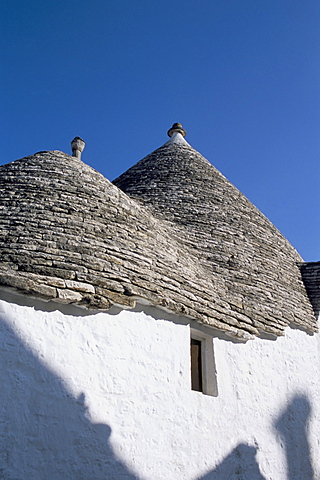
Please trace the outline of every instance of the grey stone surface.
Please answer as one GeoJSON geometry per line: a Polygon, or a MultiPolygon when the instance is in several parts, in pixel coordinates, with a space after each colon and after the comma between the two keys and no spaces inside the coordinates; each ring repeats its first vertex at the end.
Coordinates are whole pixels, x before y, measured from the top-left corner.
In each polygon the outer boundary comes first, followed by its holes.
{"type": "Polygon", "coordinates": [[[136,299],[142,299],[178,314],[182,314],[210,327],[221,330],[232,336],[246,339],[253,335],[265,334],[282,335],[286,325],[293,323],[310,332],[316,331],[316,321],[297,264],[302,258],[271,223],[203,157],[190,146],[173,142],[153,152],[112,183],[79,159],[58,151],[41,152],[0,167],[0,284],[32,295],[65,303],[75,303],[90,309],[106,310],[113,304],[134,307],[136,299]]]}
{"type": "Polygon", "coordinates": [[[308,295],[314,310],[316,316],[318,316],[320,312],[320,262],[310,262],[306,263],[301,263],[300,266],[301,271],[304,283],[306,287],[308,295]]]}
{"type": "Polygon", "coordinates": [[[72,156],[76,157],[79,159],[81,159],[81,154],[84,149],[85,145],[85,143],[81,138],[77,136],[71,142],[72,156]]]}

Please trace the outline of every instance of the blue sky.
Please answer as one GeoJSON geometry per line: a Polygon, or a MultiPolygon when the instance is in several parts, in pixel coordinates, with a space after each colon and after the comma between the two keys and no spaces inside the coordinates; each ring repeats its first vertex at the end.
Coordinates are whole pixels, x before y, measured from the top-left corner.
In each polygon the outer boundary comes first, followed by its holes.
{"type": "Polygon", "coordinates": [[[231,181],[268,217],[293,244],[306,261],[320,261],[319,190],[320,160],[320,0],[125,0],[50,0],[2,0],[0,4],[1,73],[0,78],[0,98],[1,104],[0,127],[1,164],[44,150],[60,150],[70,153],[70,142],[77,134],[87,142],[82,159],[112,180],[144,156],[167,141],[166,131],[175,122],[181,122],[187,131],[187,141],[199,151],[231,181]]]}

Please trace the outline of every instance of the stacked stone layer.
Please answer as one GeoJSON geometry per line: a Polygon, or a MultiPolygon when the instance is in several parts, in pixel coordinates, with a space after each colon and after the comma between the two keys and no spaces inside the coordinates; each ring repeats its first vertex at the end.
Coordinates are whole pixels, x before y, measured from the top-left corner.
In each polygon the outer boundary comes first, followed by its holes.
{"type": "Polygon", "coordinates": [[[190,147],[172,144],[153,153],[130,170],[113,185],[100,174],[80,160],[58,151],[39,153],[0,167],[0,284],[30,295],[63,303],[74,303],[90,309],[107,310],[114,304],[132,308],[138,298],[232,335],[244,338],[263,333],[281,335],[286,325],[292,322],[310,331],[316,331],[315,319],[296,264],[301,259],[291,246],[268,221],[220,174],[203,157],[190,147]]]}
{"type": "Polygon", "coordinates": [[[245,324],[261,331],[272,333],[281,334],[285,326],[293,323],[312,331],[316,328],[316,324],[298,266],[302,259],[292,246],[263,214],[237,189],[199,153],[189,145],[169,142],[143,159],[113,182],[133,199],[138,199],[150,208],[155,217],[168,220],[176,236],[185,242],[197,261],[207,273],[212,283],[212,298],[220,297],[228,306],[230,322],[236,315],[245,324]]]}
{"type": "Polygon", "coordinates": [[[311,262],[307,263],[302,263],[300,266],[301,271],[304,283],[306,287],[307,293],[313,307],[314,312],[317,318],[320,312],[320,262],[311,262]]]}

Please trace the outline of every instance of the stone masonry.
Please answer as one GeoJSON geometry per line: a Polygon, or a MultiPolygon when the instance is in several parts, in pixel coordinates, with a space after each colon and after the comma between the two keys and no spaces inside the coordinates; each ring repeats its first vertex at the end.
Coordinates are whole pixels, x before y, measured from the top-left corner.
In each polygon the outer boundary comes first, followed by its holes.
{"type": "Polygon", "coordinates": [[[179,131],[176,138],[146,157],[120,177],[113,184],[78,158],[58,151],[40,152],[0,167],[0,284],[10,289],[55,302],[76,304],[91,310],[108,310],[112,304],[132,309],[137,299],[187,317],[232,336],[247,339],[255,335],[282,335],[286,326],[292,323],[310,333],[316,331],[316,321],[298,266],[301,258],[290,244],[270,222],[219,172],[186,142],[179,131]]]}

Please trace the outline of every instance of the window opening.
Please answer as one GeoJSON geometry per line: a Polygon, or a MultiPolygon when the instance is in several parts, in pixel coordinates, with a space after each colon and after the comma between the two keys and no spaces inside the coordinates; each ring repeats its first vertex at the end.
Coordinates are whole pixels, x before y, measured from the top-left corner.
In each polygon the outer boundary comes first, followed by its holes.
{"type": "Polygon", "coordinates": [[[202,377],[202,342],[191,337],[191,386],[192,390],[203,392],[202,377]]]}
{"type": "Polygon", "coordinates": [[[218,391],[217,380],[212,336],[203,333],[194,329],[191,329],[190,352],[191,374],[191,389],[211,396],[218,396],[218,391]]]}

